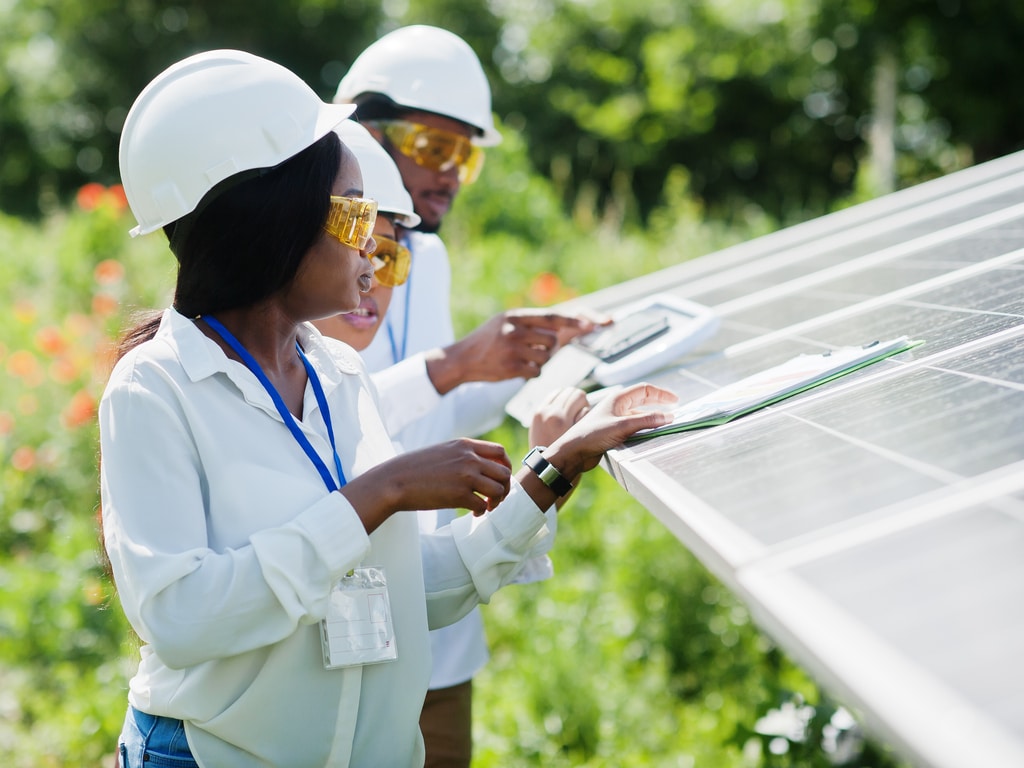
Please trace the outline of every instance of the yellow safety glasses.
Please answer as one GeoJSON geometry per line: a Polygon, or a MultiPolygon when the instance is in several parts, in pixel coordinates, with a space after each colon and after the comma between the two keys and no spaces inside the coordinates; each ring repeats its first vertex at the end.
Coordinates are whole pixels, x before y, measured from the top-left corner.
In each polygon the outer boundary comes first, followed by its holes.
{"type": "Polygon", "coordinates": [[[381,131],[399,152],[412,160],[418,165],[435,171],[444,172],[457,166],[459,181],[464,184],[472,183],[478,177],[483,165],[484,154],[481,148],[473,144],[469,138],[455,133],[404,120],[369,120],[365,124],[381,131]]]}
{"type": "Polygon", "coordinates": [[[377,201],[366,198],[332,196],[330,198],[330,208],[324,229],[343,244],[363,251],[372,236],[377,214],[377,201]]]}
{"type": "Polygon", "coordinates": [[[411,263],[411,254],[408,248],[395,240],[379,235],[374,235],[377,246],[370,258],[375,268],[375,278],[380,285],[388,287],[395,287],[403,284],[408,277],[411,263]]]}

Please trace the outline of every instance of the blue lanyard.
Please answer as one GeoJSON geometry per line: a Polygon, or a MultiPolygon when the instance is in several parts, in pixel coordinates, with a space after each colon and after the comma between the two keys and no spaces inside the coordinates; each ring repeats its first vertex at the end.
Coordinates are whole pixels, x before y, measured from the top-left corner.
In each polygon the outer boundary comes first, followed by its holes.
{"type": "MultiPolygon", "coordinates": [[[[405,285],[403,326],[401,351],[397,347],[392,322],[393,312],[387,316],[387,328],[392,356],[392,365],[406,359],[407,354],[412,275],[412,269],[410,269],[405,285]]],[[[407,235],[403,240],[403,244],[410,248],[409,239],[407,235]]]]}
{"type": "Polygon", "coordinates": [[[258,362],[224,326],[212,316],[206,315],[201,317],[242,359],[246,365],[257,378],[271,397],[279,413],[295,439],[319,472],[329,492],[333,492],[346,484],[346,480],[336,446],[330,413],[325,394],[315,369],[311,365],[297,341],[295,346],[306,370],[326,426],[340,483],[336,483],[328,468],[316,452],[288,409],[278,391],[266,376],[258,362]]]}

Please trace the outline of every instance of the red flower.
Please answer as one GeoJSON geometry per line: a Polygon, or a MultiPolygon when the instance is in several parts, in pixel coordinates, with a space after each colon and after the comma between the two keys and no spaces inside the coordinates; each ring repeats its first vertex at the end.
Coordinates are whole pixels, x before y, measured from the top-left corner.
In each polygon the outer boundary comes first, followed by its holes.
{"type": "Polygon", "coordinates": [[[108,317],[112,315],[116,312],[118,305],[117,299],[107,294],[98,293],[93,296],[92,303],[92,310],[94,314],[100,317],[108,317]]]}
{"type": "Polygon", "coordinates": [[[37,331],[35,340],[38,348],[47,355],[54,356],[61,354],[67,348],[67,344],[58,329],[52,326],[48,326],[42,328],[37,331]]]}
{"type": "Polygon", "coordinates": [[[80,390],[73,395],[63,415],[64,423],[70,428],[76,428],[88,424],[96,417],[96,403],[92,395],[84,390],[80,390]]]}
{"type": "Polygon", "coordinates": [[[562,282],[558,276],[550,272],[544,272],[537,275],[531,283],[529,290],[530,297],[535,304],[543,306],[555,303],[565,295],[566,291],[562,282]]]}
{"type": "Polygon", "coordinates": [[[110,285],[119,282],[123,279],[125,270],[122,264],[118,261],[114,259],[106,259],[98,263],[94,270],[94,278],[97,283],[101,285],[110,285]]]}
{"type": "Polygon", "coordinates": [[[128,206],[125,190],[121,184],[115,184],[108,188],[106,198],[107,202],[117,211],[124,211],[128,206]]]}
{"type": "Polygon", "coordinates": [[[36,455],[34,449],[29,446],[21,446],[14,451],[11,457],[11,463],[14,468],[22,472],[26,472],[32,469],[36,463],[36,455]]]}
{"type": "Polygon", "coordinates": [[[86,184],[80,188],[76,196],[76,201],[80,209],[87,211],[94,210],[101,202],[106,194],[106,189],[103,185],[94,182],[86,184]]]}

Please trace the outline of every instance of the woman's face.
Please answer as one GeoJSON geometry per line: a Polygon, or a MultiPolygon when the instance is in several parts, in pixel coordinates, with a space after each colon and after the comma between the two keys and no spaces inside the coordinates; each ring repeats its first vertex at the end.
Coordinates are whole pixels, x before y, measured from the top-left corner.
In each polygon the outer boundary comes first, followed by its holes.
{"type": "MultiPolygon", "coordinates": [[[[393,288],[381,285],[374,279],[370,290],[361,297],[358,308],[346,313],[323,319],[315,322],[316,327],[325,335],[344,341],[358,351],[365,349],[372,341],[381,326],[391,301],[393,288]]],[[[389,217],[380,214],[376,221],[374,234],[397,240],[396,228],[389,217]]]]}
{"type": "MultiPolygon", "coordinates": [[[[315,320],[335,315],[340,312],[351,312],[359,307],[362,294],[369,292],[372,286],[373,266],[366,254],[375,246],[371,238],[363,251],[341,243],[338,239],[324,231],[306,254],[294,279],[285,291],[284,300],[292,309],[293,316],[298,320],[315,320]]],[[[350,151],[344,147],[338,171],[330,195],[346,197],[361,197],[363,193],[362,179],[358,163],[350,151]]]]}

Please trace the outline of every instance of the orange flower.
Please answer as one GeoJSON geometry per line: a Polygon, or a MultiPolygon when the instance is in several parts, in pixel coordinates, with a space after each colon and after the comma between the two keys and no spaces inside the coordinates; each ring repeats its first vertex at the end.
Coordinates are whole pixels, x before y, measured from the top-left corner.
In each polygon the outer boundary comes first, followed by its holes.
{"type": "Polygon", "coordinates": [[[110,285],[120,282],[124,276],[124,267],[120,262],[114,259],[107,259],[98,263],[94,270],[94,278],[97,283],[101,285],[110,285]]]}
{"type": "Polygon", "coordinates": [[[7,370],[11,375],[27,379],[32,377],[38,370],[37,357],[27,350],[18,350],[11,354],[7,361],[7,370]]]}
{"type": "Polygon", "coordinates": [[[82,587],[82,593],[84,602],[88,605],[93,606],[99,605],[105,601],[106,595],[103,584],[97,579],[93,578],[86,580],[82,587]]]}
{"type": "Polygon", "coordinates": [[[107,189],[106,200],[115,210],[122,211],[126,209],[128,205],[125,190],[121,184],[114,184],[107,189]]]}
{"type": "Polygon", "coordinates": [[[75,199],[80,209],[87,211],[94,210],[101,202],[105,195],[106,190],[101,184],[93,182],[86,184],[79,189],[75,199]]]}
{"type": "Polygon", "coordinates": [[[550,272],[544,272],[537,275],[531,283],[529,290],[530,297],[535,304],[544,306],[552,304],[561,299],[566,293],[565,287],[558,276],[550,272]]]}
{"type": "Polygon", "coordinates": [[[90,423],[96,416],[96,402],[92,395],[84,390],[79,390],[72,397],[63,414],[63,421],[68,428],[77,428],[90,423]]]}
{"type": "Polygon", "coordinates": [[[15,422],[13,415],[6,411],[2,411],[0,414],[0,435],[6,435],[11,434],[14,428],[15,422]]]}
{"type": "Polygon", "coordinates": [[[51,325],[38,330],[35,337],[36,344],[39,349],[47,355],[54,356],[61,354],[68,347],[59,330],[51,325]]]}
{"type": "Polygon", "coordinates": [[[92,310],[95,315],[102,317],[108,317],[114,314],[117,310],[118,302],[114,297],[104,293],[98,293],[93,296],[92,303],[92,310]]]}
{"type": "Polygon", "coordinates": [[[36,460],[35,450],[29,446],[21,446],[14,451],[11,457],[11,464],[17,470],[23,472],[28,472],[35,466],[36,460]]]}
{"type": "Polygon", "coordinates": [[[51,379],[60,384],[71,384],[77,377],[79,372],[77,367],[73,361],[66,357],[60,357],[52,363],[49,370],[51,379]]]}

